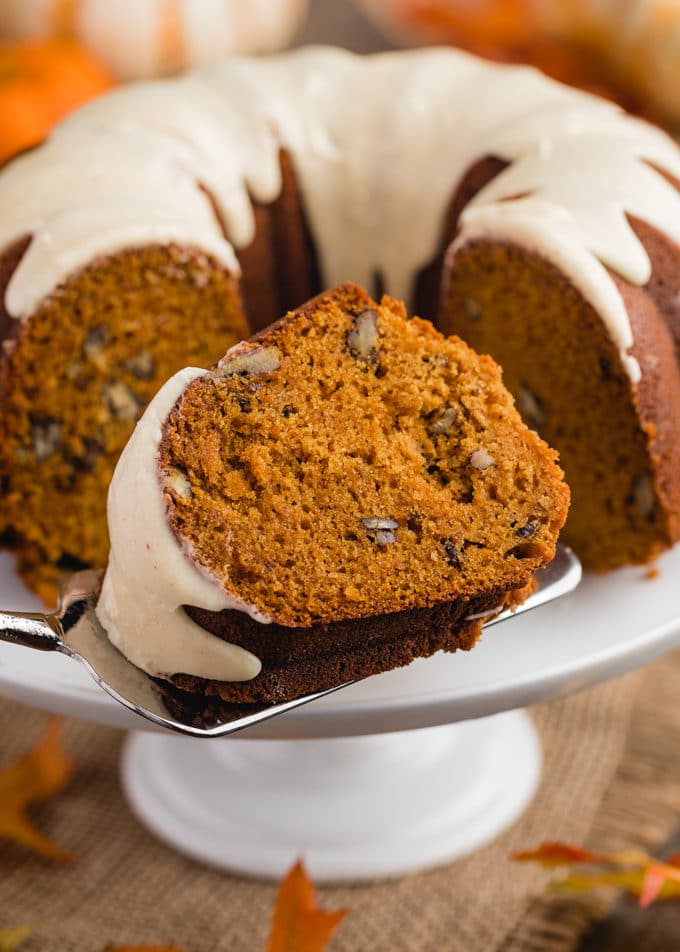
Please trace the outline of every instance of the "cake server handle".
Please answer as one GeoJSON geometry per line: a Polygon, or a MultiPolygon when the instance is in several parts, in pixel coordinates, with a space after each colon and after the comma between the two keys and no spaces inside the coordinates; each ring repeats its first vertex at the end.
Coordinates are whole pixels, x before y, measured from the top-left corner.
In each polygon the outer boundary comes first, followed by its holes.
{"type": "Polygon", "coordinates": [[[6,642],[45,651],[59,651],[64,649],[62,638],[63,634],[60,622],[57,616],[34,613],[27,613],[0,611],[0,641],[6,642]]]}

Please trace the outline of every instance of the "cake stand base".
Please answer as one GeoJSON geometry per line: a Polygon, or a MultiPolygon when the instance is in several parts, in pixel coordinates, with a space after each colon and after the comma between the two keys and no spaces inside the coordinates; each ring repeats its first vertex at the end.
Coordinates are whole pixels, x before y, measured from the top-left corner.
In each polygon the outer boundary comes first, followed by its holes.
{"type": "Polygon", "coordinates": [[[279,879],[299,856],[317,882],[393,877],[445,864],[482,846],[509,826],[525,809],[538,786],[541,764],[540,744],[528,715],[517,711],[457,724],[383,735],[315,740],[264,740],[232,739],[204,741],[150,733],[129,734],[122,757],[122,783],[133,812],[154,834],[186,855],[219,868],[261,878],[279,879]]]}

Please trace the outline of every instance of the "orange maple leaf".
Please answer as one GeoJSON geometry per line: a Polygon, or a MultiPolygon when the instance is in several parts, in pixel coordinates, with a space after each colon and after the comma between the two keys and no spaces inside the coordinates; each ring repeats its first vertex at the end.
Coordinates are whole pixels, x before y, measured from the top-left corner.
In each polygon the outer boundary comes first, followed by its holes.
{"type": "Polygon", "coordinates": [[[536,862],[547,868],[553,868],[580,863],[592,863],[598,861],[598,855],[588,850],[573,845],[555,841],[546,841],[537,849],[530,851],[516,852],[510,855],[512,859],[519,862],[536,862]]]}
{"type": "Polygon", "coordinates": [[[8,929],[0,929],[0,952],[14,952],[31,933],[31,929],[27,927],[16,927],[8,929]]]}
{"type": "Polygon", "coordinates": [[[608,853],[598,853],[565,843],[555,842],[545,842],[535,850],[513,853],[511,858],[520,862],[535,862],[547,868],[554,868],[586,865],[593,868],[589,871],[570,872],[553,885],[561,891],[582,892],[601,886],[612,886],[621,888],[638,897],[639,904],[643,907],[650,906],[656,899],[680,896],[680,855],[676,854],[664,863],[639,850],[631,850],[608,853]]]}
{"type": "Polygon", "coordinates": [[[345,914],[345,909],[331,912],[319,909],[316,902],[314,886],[302,863],[298,861],[281,882],[277,895],[271,931],[265,952],[323,952],[345,914]]]}
{"type": "Polygon", "coordinates": [[[658,866],[651,866],[644,871],[642,886],[639,892],[639,903],[641,907],[645,908],[650,905],[659,897],[666,882],[666,877],[662,868],[658,866]]]}
{"type": "Polygon", "coordinates": [[[40,833],[29,820],[26,811],[30,804],[46,800],[62,790],[73,772],[75,762],[65,754],[62,744],[62,719],[52,715],[48,721],[42,736],[36,745],[19,759],[0,771],[0,837],[25,846],[43,856],[62,862],[68,862],[76,859],[75,855],[55,844],[40,833]]]}

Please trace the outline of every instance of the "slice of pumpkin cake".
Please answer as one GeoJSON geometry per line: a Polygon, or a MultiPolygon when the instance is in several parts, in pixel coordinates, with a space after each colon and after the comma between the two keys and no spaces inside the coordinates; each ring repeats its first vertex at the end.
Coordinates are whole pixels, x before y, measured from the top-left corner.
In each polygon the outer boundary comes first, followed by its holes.
{"type": "Polygon", "coordinates": [[[108,513],[112,550],[97,612],[111,639],[133,663],[185,690],[233,702],[278,701],[409,663],[415,657],[474,646],[485,613],[520,597],[536,569],[551,561],[570,497],[552,450],[521,421],[495,363],[416,317],[409,321],[402,305],[386,296],[379,305],[357,286],[347,283],[315,299],[245,343],[237,344],[211,371],[185,370],[171,379],[152,402],[121,457],[109,493],[108,513]]]}

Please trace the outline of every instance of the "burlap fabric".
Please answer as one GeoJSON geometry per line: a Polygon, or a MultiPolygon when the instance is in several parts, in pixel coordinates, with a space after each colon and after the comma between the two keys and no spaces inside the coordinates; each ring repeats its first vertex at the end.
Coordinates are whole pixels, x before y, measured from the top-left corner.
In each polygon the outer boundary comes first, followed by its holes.
{"type": "MultiPolygon", "coordinates": [[[[321,902],[328,907],[347,906],[349,913],[332,945],[333,952],[520,952],[575,950],[593,909],[591,901],[554,902],[545,897],[546,873],[513,864],[506,859],[512,849],[534,845],[547,836],[602,847],[661,844],[671,833],[680,807],[680,765],[672,762],[680,716],[674,708],[680,654],[639,673],[564,700],[539,705],[532,711],[544,745],[545,769],[540,792],[528,812],[510,832],[470,858],[434,872],[370,885],[321,888],[321,902]]],[[[76,867],[59,867],[33,857],[9,843],[0,843],[0,927],[28,923],[36,930],[25,946],[26,952],[99,952],[108,943],[175,943],[188,952],[261,952],[268,930],[275,887],[215,872],[181,857],[154,839],[130,814],[119,790],[117,764],[121,735],[116,731],[74,722],[67,724],[67,746],[80,765],[68,791],[34,813],[42,829],[82,857],[76,867]]],[[[0,701],[0,764],[20,754],[39,735],[45,715],[7,701],[0,701]]]]}

